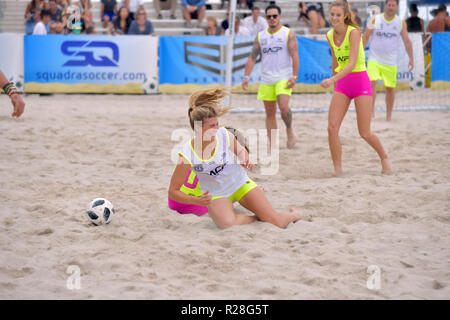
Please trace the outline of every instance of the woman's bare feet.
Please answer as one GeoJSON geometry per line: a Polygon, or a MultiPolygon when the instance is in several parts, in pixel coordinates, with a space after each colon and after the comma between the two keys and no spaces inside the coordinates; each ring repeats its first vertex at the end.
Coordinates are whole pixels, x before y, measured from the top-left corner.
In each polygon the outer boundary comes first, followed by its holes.
{"type": "Polygon", "coordinates": [[[293,216],[293,218],[292,222],[294,223],[301,219],[303,215],[299,210],[295,208],[291,208],[290,211],[290,212],[293,216]]]}
{"type": "Polygon", "coordinates": [[[296,145],[296,141],[295,136],[291,133],[292,134],[288,134],[287,148],[290,149],[294,149],[295,145],[296,145]]]}
{"type": "Polygon", "coordinates": [[[343,171],[342,172],[342,167],[336,167],[335,165],[334,170],[333,176],[336,177],[338,177],[342,175],[343,171]]]}
{"type": "Polygon", "coordinates": [[[381,160],[382,168],[382,174],[391,174],[392,172],[390,161],[388,157],[385,158],[381,160]]]}

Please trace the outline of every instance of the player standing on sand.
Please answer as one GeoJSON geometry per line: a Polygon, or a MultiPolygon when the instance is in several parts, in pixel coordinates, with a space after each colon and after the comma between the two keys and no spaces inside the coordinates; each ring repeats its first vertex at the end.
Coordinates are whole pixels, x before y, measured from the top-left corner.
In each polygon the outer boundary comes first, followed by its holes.
{"type": "Polygon", "coordinates": [[[355,102],[358,128],[360,135],[378,154],[381,160],[382,168],[382,173],[390,173],[391,169],[389,159],[378,138],[370,129],[371,117],[371,105],[372,95],[371,84],[365,67],[365,56],[359,27],[353,20],[347,1],[335,1],[330,6],[329,12],[332,29],[328,31],[327,38],[332,54],[332,68],[333,76],[322,81],[321,86],[325,88],[335,85],[335,90],[332,97],[328,117],[328,133],[329,145],[334,167],[334,174],[339,176],[342,172],[342,148],[339,136],[339,130],[352,98],[355,102]]]}
{"type": "Polygon", "coordinates": [[[281,25],[281,9],[275,5],[269,5],[265,11],[269,27],[265,30],[258,33],[251,52],[246,64],[244,78],[241,85],[244,91],[248,88],[249,77],[256,62],[257,56],[261,54],[261,82],[259,86],[257,100],[263,100],[266,113],[266,126],[269,143],[271,143],[271,130],[277,129],[277,118],[276,120],[277,102],[281,113],[281,116],[286,126],[287,138],[287,148],[294,148],[296,141],[292,126],[292,113],[289,107],[289,102],[292,90],[297,80],[299,66],[298,45],[296,36],[292,30],[281,25]]]}
{"type": "Polygon", "coordinates": [[[367,28],[363,36],[363,44],[365,48],[370,39],[370,44],[368,57],[367,70],[371,82],[372,90],[372,112],[373,116],[376,96],[376,84],[378,80],[383,80],[386,91],[386,120],[391,121],[395,95],[395,90],[397,79],[397,57],[399,48],[400,36],[404,43],[409,59],[409,69],[411,72],[414,68],[414,62],[412,44],[409,38],[406,23],[401,18],[396,15],[398,8],[398,0],[386,0],[385,12],[374,17],[371,24],[367,28]]]}

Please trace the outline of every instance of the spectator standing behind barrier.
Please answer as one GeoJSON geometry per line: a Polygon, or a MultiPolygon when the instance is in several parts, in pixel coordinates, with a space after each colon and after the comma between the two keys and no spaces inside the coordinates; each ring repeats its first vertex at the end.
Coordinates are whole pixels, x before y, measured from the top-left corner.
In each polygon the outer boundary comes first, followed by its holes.
{"type": "Polygon", "coordinates": [[[147,16],[144,7],[140,7],[136,12],[136,19],[132,21],[129,30],[128,29],[128,34],[133,35],[153,35],[154,31],[153,25],[152,25],[151,21],[147,20],[147,16]]]}
{"type": "Polygon", "coordinates": [[[101,0],[101,4],[100,17],[102,22],[103,28],[106,28],[111,21],[117,16],[117,4],[116,0],[101,0]]]}
{"type": "Polygon", "coordinates": [[[265,30],[268,26],[267,22],[264,18],[260,16],[260,10],[258,7],[254,6],[251,12],[251,16],[249,16],[243,19],[242,24],[245,28],[247,28],[252,36],[256,36],[259,32],[265,30]]]}
{"type": "Polygon", "coordinates": [[[35,26],[33,31],[33,35],[47,35],[48,31],[47,29],[50,21],[50,11],[48,10],[42,10],[40,14],[41,18],[41,19],[35,26]]]}
{"type": "Polygon", "coordinates": [[[177,0],[153,0],[154,9],[155,9],[157,15],[157,19],[162,19],[161,9],[166,10],[170,10],[170,19],[176,19],[175,13],[177,4],[177,0]]]}
{"type": "Polygon", "coordinates": [[[117,17],[114,18],[111,23],[108,30],[108,34],[116,35],[127,34],[130,26],[131,24],[131,20],[129,16],[129,12],[127,7],[121,7],[119,10],[117,17]]]}
{"type": "Polygon", "coordinates": [[[448,17],[446,5],[444,4],[440,4],[438,8],[435,12],[435,18],[428,24],[427,28],[427,32],[435,33],[438,32],[442,32],[447,31],[450,26],[450,18],[448,17]]]}
{"type": "Polygon", "coordinates": [[[191,20],[193,19],[197,19],[197,27],[201,26],[206,10],[205,0],[181,0],[183,17],[184,17],[186,21],[185,24],[186,27],[194,27],[194,26],[191,20]]]}
{"type": "MultiPolygon", "coordinates": [[[[236,36],[250,36],[251,34],[249,30],[245,27],[241,25],[240,20],[240,18],[236,16],[235,21],[235,29],[234,31],[236,36]]],[[[228,36],[230,35],[230,28],[228,28],[223,35],[228,36]]]]}
{"type": "Polygon", "coordinates": [[[15,86],[14,82],[10,82],[0,69],[0,86],[3,90],[9,97],[13,106],[13,110],[12,117],[20,117],[23,112],[24,112],[25,104],[20,95],[19,92],[15,86]]]}
{"type": "Polygon", "coordinates": [[[217,36],[221,35],[221,28],[217,25],[217,21],[214,17],[210,16],[206,17],[207,25],[204,29],[203,28],[202,35],[206,35],[217,36]]]}
{"type": "Polygon", "coordinates": [[[410,13],[411,15],[410,17],[406,19],[407,28],[408,32],[424,32],[424,23],[423,19],[419,18],[418,15],[418,9],[416,4],[411,4],[409,8],[410,13]]]}
{"type": "Polygon", "coordinates": [[[135,20],[136,19],[135,14],[137,11],[139,7],[143,5],[143,0],[122,0],[121,5],[127,7],[129,11],[129,15],[131,20],[135,20]]]}

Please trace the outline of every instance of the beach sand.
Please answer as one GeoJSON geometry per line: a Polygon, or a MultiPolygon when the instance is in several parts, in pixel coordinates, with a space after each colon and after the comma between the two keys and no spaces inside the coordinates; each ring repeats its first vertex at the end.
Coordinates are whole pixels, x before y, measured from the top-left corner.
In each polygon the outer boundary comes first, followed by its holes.
{"type": "MultiPolygon", "coordinates": [[[[348,112],[341,128],[344,175],[334,179],[327,137],[327,113],[302,113],[294,115],[294,126],[297,139],[297,149],[287,150],[283,123],[279,118],[280,136],[279,167],[275,175],[264,175],[258,170],[248,175],[262,186],[274,207],[281,212],[297,207],[305,213],[305,219],[283,229],[261,222],[219,230],[209,216],[180,215],[167,207],[167,190],[174,166],[170,156],[180,142],[172,139],[172,134],[182,129],[189,133],[186,95],[123,96],[119,95],[61,95],[49,96],[27,95],[25,115],[18,119],[11,119],[12,108],[6,96],[0,98],[0,299],[450,299],[450,111],[394,112],[393,122],[385,122],[383,113],[377,113],[371,128],[380,138],[391,159],[393,175],[382,175],[378,156],[358,134],[355,112],[348,112]],[[104,196],[114,204],[117,212],[110,224],[96,227],[89,222],[85,212],[90,200],[104,196]]],[[[264,114],[229,113],[220,119],[220,124],[242,129],[265,129],[264,114]]],[[[234,106],[263,108],[254,95],[238,95],[231,98],[234,106]]],[[[291,107],[301,106],[303,95],[295,95],[291,107]]],[[[235,204],[236,212],[247,212],[235,204]]]]}

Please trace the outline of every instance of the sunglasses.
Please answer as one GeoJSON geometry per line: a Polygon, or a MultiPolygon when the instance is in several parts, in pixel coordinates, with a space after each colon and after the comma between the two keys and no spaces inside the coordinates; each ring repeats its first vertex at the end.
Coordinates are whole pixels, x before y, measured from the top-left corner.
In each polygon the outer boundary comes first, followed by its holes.
{"type": "Polygon", "coordinates": [[[276,19],[278,18],[278,15],[266,15],[267,20],[268,19],[273,19],[271,18],[276,19]]]}

